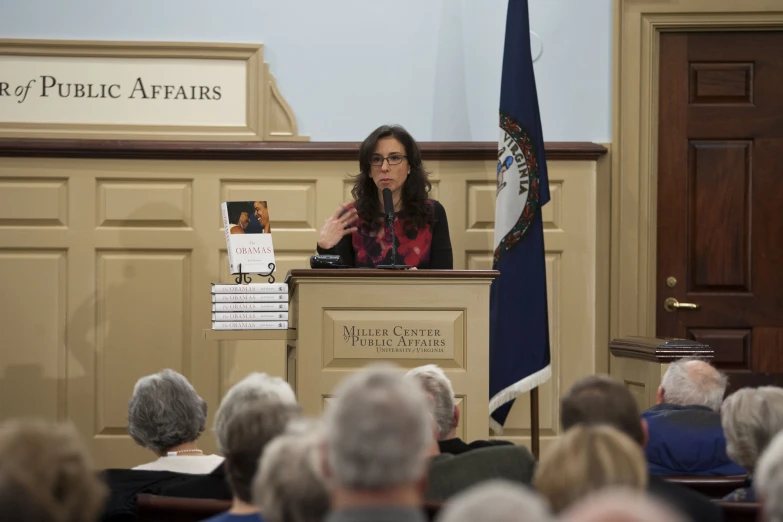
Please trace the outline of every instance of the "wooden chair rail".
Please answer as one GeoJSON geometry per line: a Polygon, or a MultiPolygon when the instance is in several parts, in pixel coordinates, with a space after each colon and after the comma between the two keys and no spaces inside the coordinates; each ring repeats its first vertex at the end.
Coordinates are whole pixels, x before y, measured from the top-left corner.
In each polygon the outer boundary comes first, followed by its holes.
{"type": "Polygon", "coordinates": [[[667,476],[661,477],[665,480],[688,488],[703,494],[712,499],[720,499],[736,489],[743,487],[746,477],[745,475],[737,475],[733,476],[667,476]]]}

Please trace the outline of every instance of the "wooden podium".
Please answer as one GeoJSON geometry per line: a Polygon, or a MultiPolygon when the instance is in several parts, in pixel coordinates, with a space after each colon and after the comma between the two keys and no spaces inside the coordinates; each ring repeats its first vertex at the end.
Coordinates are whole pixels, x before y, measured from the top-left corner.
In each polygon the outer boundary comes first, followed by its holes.
{"type": "Polygon", "coordinates": [[[290,271],[288,277],[290,302],[289,327],[297,332],[289,342],[288,378],[306,415],[320,415],[338,382],[348,374],[372,362],[389,361],[407,369],[433,362],[443,368],[451,380],[462,413],[457,435],[467,440],[486,439],[489,432],[489,300],[491,283],[500,273],[495,271],[320,269],[299,269],[290,271]]]}

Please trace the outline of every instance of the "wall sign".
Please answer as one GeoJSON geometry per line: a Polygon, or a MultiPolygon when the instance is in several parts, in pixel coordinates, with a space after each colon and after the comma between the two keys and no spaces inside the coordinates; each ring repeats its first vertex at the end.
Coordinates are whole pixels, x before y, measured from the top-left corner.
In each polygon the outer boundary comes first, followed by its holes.
{"type": "Polygon", "coordinates": [[[255,140],[298,140],[294,115],[278,91],[263,59],[262,45],[123,42],[91,42],[0,40],[0,137],[96,137],[255,140]]]}

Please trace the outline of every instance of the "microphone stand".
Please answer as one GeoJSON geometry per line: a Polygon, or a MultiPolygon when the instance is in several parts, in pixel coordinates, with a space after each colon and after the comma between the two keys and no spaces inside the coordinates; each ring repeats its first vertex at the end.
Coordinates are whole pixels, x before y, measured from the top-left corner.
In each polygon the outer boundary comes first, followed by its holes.
{"type": "Polygon", "coordinates": [[[378,265],[377,268],[380,269],[401,270],[410,269],[411,267],[407,265],[397,265],[397,258],[396,235],[394,225],[394,213],[386,213],[384,217],[385,217],[386,226],[390,227],[391,231],[392,251],[391,265],[378,265]]]}

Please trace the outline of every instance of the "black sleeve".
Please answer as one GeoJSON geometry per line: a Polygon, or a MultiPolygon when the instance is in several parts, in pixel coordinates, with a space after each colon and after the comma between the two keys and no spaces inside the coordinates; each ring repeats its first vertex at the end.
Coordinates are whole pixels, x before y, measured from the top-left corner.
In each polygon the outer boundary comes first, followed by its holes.
{"type": "Polygon", "coordinates": [[[453,254],[450,239],[447,217],[444,207],[437,201],[433,201],[434,205],[434,222],[432,226],[432,240],[429,269],[453,269],[453,254]]]}
{"type": "Polygon", "coordinates": [[[321,255],[339,255],[341,259],[341,264],[346,265],[354,266],[354,253],[352,241],[352,234],[346,234],[335,246],[329,249],[324,249],[317,245],[317,252],[321,255]]]}

